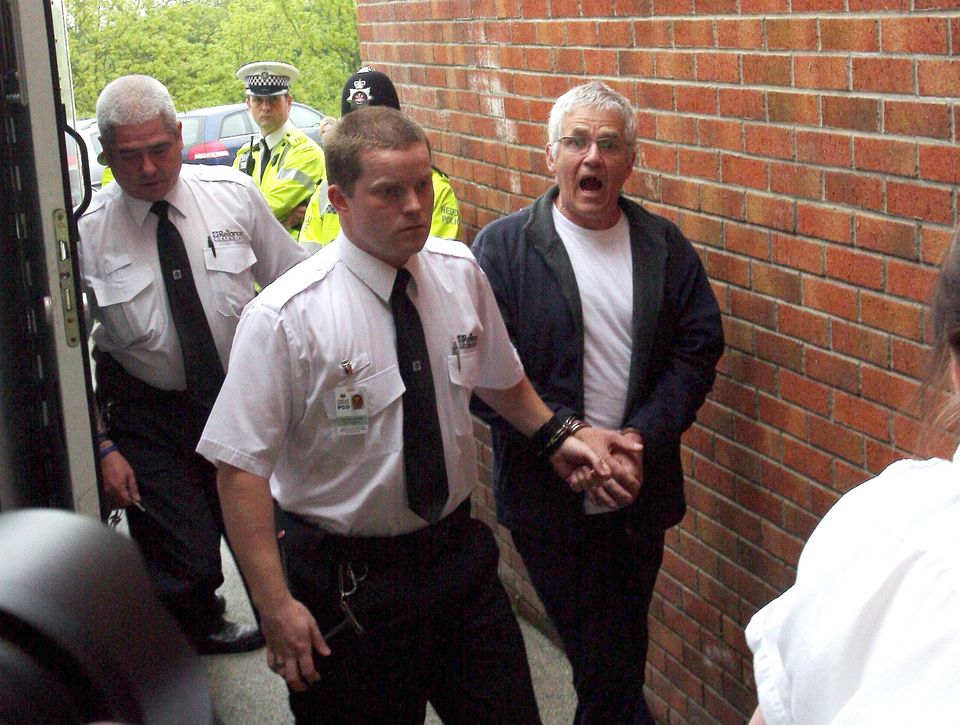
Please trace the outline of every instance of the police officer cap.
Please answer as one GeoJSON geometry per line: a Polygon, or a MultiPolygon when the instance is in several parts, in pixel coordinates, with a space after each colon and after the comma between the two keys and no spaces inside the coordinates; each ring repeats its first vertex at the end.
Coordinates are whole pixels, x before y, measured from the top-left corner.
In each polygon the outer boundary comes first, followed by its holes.
{"type": "Polygon", "coordinates": [[[251,96],[276,96],[288,94],[290,83],[298,79],[300,74],[296,67],[287,63],[275,61],[259,61],[246,64],[237,70],[236,77],[246,83],[246,95],[251,96]]]}
{"type": "Polygon", "coordinates": [[[400,105],[396,89],[388,76],[367,66],[360,69],[347,80],[341,95],[341,116],[353,110],[367,106],[387,106],[400,110],[400,105]]]}

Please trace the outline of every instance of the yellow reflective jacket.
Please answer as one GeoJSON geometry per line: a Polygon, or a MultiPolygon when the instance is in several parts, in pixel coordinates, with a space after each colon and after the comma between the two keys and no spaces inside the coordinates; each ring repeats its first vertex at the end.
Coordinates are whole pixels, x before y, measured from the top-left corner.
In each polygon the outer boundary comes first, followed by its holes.
{"type": "MultiPolygon", "coordinates": [[[[327,198],[327,185],[325,181],[315,191],[309,202],[298,240],[310,253],[314,253],[337,237],[340,231],[339,217],[327,198]],[[321,197],[323,204],[321,208],[321,197]]],[[[434,202],[430,235],[459,241],[461,232],[461,218],[459,205],[448,178],[443,172],[433,167],[432,179],[434,192],[434,202]]]]}
{"type": "MultiPolygon", "coordinates": [[[[276,218],[282,222],[295,207],[308,201],[325,175],[325,164],[323,152],[320,146],[298,129],[289,129],[271,152],[267,167],[261,174],[260,161],[262,150],[258,140],[253,146],[252,159],[249,142],[240,148],[234,161],[234,167],[250,175],[261,190],[276,218]]],[[[290,231],[296,239],[299,231],[295,228],[290,231]]]]}

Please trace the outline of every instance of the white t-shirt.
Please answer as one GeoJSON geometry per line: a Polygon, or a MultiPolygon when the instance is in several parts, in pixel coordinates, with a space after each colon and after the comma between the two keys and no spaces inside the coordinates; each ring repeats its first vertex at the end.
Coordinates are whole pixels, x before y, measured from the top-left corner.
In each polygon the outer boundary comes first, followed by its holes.
{"type": "Polygon", "coordinates": [[[747,641],[754,654],[754,670],[761,710],[768,725],[950,723],[960,722],[960,469],[959,464],[936,459],[922,462],[906,460],[892,464],[882,474],[847,493],[825,516],[802,551],[795,585],[756,614],[746,628],[747,641]]]}
{"type": "MultiPolygon", "coordinates": [[[[79,221],[81,278],[96,324],[91,335],[98,348],[111,354],[130,374],[159,389],[184,390],[186,383],[179,341],[169,308],[157,250],[157,216],[150,211],[152,203],[130,197],[115,183],[95,194],[90,207],[79,221]]],[[[254,281],[265,286],[308,255],[277,221],[249,177],[233,169],[219,166],[183,165],[176,186],[164,197],[170,204],[168,216],[182,236],[190,262],[194,282],[222,362],[226,364],[235,331],[243,308],[254,297],[254,281]]]]}
{"type": "MultiPolygon", "coordinates": [[[[571,261],[580,297],[584,327],[584,412],[586,421],[597,427],[619,429],[622,423],[626,402],[632,347],[633,277],[628,222],[623,214],[614,226],[605,230],[586,229],[572,223],[554,205],[553,216],[555,227],[571,261]]],[[[611,508],[591,504],[585,497],[584,504],[586,513],[609,513],[611,508]]]]}
{"type": "MultiPolygon", "coordinates": [[[[354,246],[342,235],[261,294],[245,311],[237,332],[227,376],[197,450],[212,462],[222,461],[270,480],[271,492],[284,509],[307,518],[333,534],[386,536],[411,532],[427,524],[407,507],[404,483],[402,395],[405,389],[397,364],[394,323],[389,300],[397,270],[354,246]]],[[[405,263],[413,278],[407,290],[420,315],[429,351],[450,492],[444,515],[452,511],[469,496],[476,482],[476,449],[469,403],[473,388],[508,389],[522,380],[523,368],[510,340],[487,279],[464,244],[430,237],[423,250],[405,263]]]]}

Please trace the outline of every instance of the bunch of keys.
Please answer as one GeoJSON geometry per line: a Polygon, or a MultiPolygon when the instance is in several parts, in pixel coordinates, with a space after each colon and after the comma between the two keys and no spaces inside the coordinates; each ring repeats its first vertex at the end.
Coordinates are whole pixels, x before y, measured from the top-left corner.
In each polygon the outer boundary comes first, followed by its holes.
{"type": "MultiPolygon", "coordinates": [[[[121,522],[124,510],[122,507],[117,509],[113,509],[108,516],[107,525],[112,529],[116,529],[121,522]]],[[[145,512],[145,509],[140,502],[134,502],[133,505],[137,507],[141,512],[145,512]]]]}
{"type": "Polygon", "coordinates": [[[338,575],[340,594],[339,606],[345,618],[322,637],[329,643],[330,639],[348,626],[352,627],[358,637],[363,634],[364,629],[352,611],[348,602],[349,598],[355,594],[359,583],[367,577],[367,568],[364,564],[363,573],[359,576],[354,572],[353,563],[339,564],[338,575]]]}

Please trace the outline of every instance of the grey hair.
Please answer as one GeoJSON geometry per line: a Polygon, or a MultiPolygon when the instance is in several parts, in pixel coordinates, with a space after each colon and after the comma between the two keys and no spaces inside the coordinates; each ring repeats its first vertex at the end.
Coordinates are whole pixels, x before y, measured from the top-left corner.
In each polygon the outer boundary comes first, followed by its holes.
{"type": "Polygon", "coordinates": [[[577,108],[587,107],[605,111],[610,110],[618,112],[623,120],[623,127],[627,143],[632,145],[636,139],[637,125],[636,112],[626,98],[602,82],[592,81],[570,89],[558,98],[551,109],[548,125],[549,143],[556,144],[560,139],[564,119],[568,113],[577,108]]]}
{"type": "Polygon", "coordinates": [[[106,85],[98,97],[96,108],[97,123],[105,145],[113,142],[117,128],[121,126],[147,123],[155,119],[160,118],[165,128],[172,133],[177,132],[177,119],[176,112],[170,93],[161,82],[152,77],[144,75],[128,75],[117,78],[106,85]]]}

